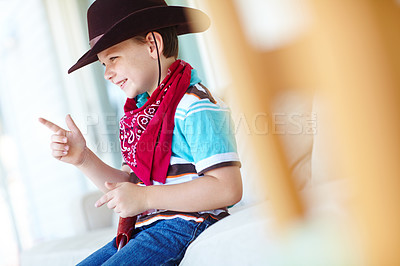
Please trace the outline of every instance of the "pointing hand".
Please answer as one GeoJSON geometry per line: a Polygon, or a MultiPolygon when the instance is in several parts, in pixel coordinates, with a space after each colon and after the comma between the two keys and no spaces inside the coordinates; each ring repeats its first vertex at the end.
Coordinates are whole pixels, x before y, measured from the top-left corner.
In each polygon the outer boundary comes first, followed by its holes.
{"type": "Polygon", "coordinates": [[[72,119],[70,115],[66,115],[66,123],[70,131],[66,130],[51,122],[43,118],[39,118],[39,120],[42,124],[46,126],[55,133],[51,137],[51,142],[50,146],[52,150],[52,156],[61,161],[75,165],[80,165],[84,162],[85,156],[86,146],[86,142],[81,132],[72,119]]]}

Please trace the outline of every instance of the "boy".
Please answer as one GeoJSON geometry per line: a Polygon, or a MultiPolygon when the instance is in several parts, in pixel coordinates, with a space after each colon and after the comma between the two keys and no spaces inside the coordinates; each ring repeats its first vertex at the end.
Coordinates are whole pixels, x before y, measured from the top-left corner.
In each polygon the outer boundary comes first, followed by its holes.
{"type": "Polygon", "coordinates": [[[40,117],[40,121],[55,133],[51,138],[52,155],[59,160],[75,165],[106,194],[95,203],[97,207],[106,204],[123,218],[138,215],[136,226],[128,243],[119,252],[115,239],[84,260],[80,265],[118,265],[122,264],[141,265],[178,265],[189,244],[209,226],[228,215],[226,207],[238,202],[242,195],[242,186],[235,141],[232,133],[228,108],[218,99],[213,98],[209,91],[201,84],[195,70],[187,63],[181,60],[176,60],[178,48],[178,34],[203,31],[209,27],[208,17],[201,11],[189,8],[168,6],[163,0],[96,0],[88,10],[88,24],[91,49],[70,69],[69,74],[79,68],[98,60],[105,66],[105,78],[120,87],[128,97],[124,107],[125,113],[120,122],[120,133],[121,149],[125,163],[131,168],[132,174],[110,167],[100,160],[86,145],[85,139],[70,116],[65,117],[70,132],[40,117]]]}

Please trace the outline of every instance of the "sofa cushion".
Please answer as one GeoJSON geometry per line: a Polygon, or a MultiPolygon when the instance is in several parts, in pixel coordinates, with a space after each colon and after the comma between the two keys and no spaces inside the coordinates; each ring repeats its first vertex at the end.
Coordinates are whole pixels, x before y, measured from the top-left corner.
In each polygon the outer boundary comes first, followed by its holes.
{"type": "Polygon", "coordinates": [[[39,244],[27,251],[22,252],[21,257],[21,266],[34,266],[41,265],[39,266],[70,265],[75,265],[92,253],[112,240],[116,233],[116,228],[107,228],[105,229],[100,229],[69,238],[49,241],[39,244]]]}
{"type": "Polygon", "coordinates": [[[348,198],[347,183],[340,180],[336,180],[305,189],[300,193],[307,208],[306,219],[293,224],[285,234],[277,234],[270,211],[271,207],[268,200],[251,206],[243,207],[207,229],[190,245],[180,265],[184,266],[211,265],[360,265],[356,264],[343,264],[343,262],[356,261],[357,257],[352,229],[344,207],[348,198]]]}
{"type": "Polygon", "coordinates": [[[262,202],[239,210],[208,228],[189,246],[180,265],[251,265],[257,265],[261,260],[261,256],[267,256],[271,251],[271,258],[273,251],[273,240],[266,229],[271,228],[270,221],[262,210],[267,210],[267,202],[262,202]]]}

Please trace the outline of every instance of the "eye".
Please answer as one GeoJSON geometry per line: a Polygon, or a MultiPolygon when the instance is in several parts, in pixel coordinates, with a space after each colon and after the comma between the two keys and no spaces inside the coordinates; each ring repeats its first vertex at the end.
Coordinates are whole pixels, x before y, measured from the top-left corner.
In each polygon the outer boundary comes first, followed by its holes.
{"type": "Polygon", "coordinates": [[[109,60],[109,61],[113,62],[117,57],[115,55],[114,57],[110,57],[109,60]]]}

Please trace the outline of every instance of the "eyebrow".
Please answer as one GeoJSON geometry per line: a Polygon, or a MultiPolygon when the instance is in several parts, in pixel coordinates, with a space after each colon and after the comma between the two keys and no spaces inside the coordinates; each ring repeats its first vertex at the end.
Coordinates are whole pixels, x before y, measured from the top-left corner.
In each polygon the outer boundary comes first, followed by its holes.
{"type": "MultiPolygon", "coordinates": [[[[96,57],[98,57],[98,61],[103,65],[104,65],[106,64],[101,61],[99,56],[96,57]]],[[[104,58],[107,59],[110,53],[105,53],[104,58]]]]}
{"type": "MultiPolygon", "coordinates": [[[[99,53],[103,53],[104,51],[104,56],[103,57],[107,59],[109,56],[111,52],[112,54],[112,50],[110,53],[110,51],[106,51],[110,49],[105,49],[107,50],[103,50],[103,51],[99,53]]],[[[99,58],[100,63],[104,64],[105,63],[101,62],[100,58],[97,54],[98,60],[99,58]]]]}

